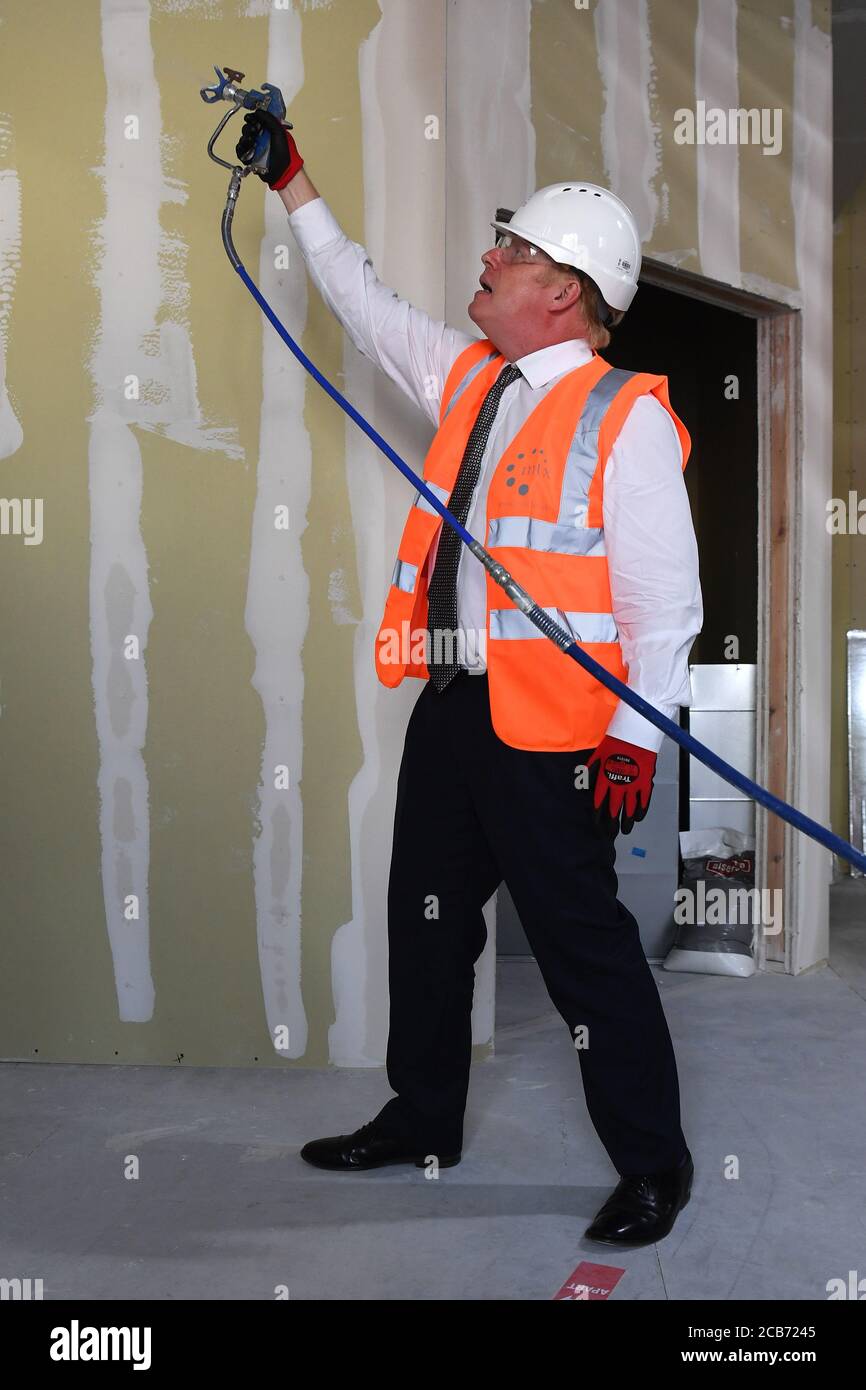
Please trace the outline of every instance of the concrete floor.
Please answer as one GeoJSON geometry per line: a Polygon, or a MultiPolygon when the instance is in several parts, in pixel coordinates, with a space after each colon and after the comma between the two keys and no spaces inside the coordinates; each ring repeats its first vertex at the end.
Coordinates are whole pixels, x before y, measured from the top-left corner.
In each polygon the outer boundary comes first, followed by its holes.
{"type": "Polygon", "coordinates": [[[582,1240],[582,1231],[617,1179],[586,1115],[577,1063],[564,1025],[548,1001],[533,960],[501,965],[497,1057],[473,1068],[463,1163],[430,1181],[421,1170],[396,1168],[355,1175],[329,1174],[303,1164],[296,1152],[308,1138],[350,1130],[372,1117],[390,1093],[383,1071],[315,1072],[18,1064],[1,1065],[0,1277],[43,1278],[45,1299],[273,1299],[275,1286],[286,1285],[291,1299],[550,1300],[581,1259],[627,1269],[612,1299],[825,1300],[827,1280],[866,1273],[866,886],[862,879],[834,887],[832,963],[800,978],[761,974],[748,981],[655,972],[675,1043],[683,1095],[684,1127],[697,1167],[692,1199],[669,1237],[656,1247],[618,1252],[582,1240]],[[124,1156],[140,1155],[140,1180],[123,1179],[124,1156]],[[721,1172],[727,1155],[739,1157],[740,1179],[726,1181],[721,1172]]]}

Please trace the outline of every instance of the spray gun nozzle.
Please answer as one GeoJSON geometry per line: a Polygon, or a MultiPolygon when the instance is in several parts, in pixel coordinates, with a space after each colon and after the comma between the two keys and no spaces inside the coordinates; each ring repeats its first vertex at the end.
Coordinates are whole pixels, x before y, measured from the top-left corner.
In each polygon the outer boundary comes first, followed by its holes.
{"type": "MultiPolygon", "coordinates": [[[[243,165],[231,164],[214,153],[215,142],[226,124],[238,111],[264,112],[276,118],[286,130],[292,129],[292,124],[286,120],[286,108],[280,89],[269,83],[263,83],[261,90],[252,89],[248,90],[239,85],[244,78],[244,73],[228,66],[223,70],[214,65],[217,82],[200,89],[200,96],[208,105],[222,100],[233,104],[219,122],[208,143],[208,155],[217,163],[243,177],[252,171],[263,173],[268,167],[271,134],[267,128],[260,128],[254,138],[254,144],[248,155],[245,149],[242,153],[243,165]]],[[[233,197],[230,188],[229,201],[233,197]]]]}
{"type": "Polygon", "coordinates": [[[200,89],[201,98],[210,104],[220,100],[232,101],[238,105],[257,104],[248,102],[249,96],[258,97],[258,93],[249,94],[237,84],[243,81],[245,74],[228,66],[223,70],[214,65],[217,80],[215,84],[200,89]]]}

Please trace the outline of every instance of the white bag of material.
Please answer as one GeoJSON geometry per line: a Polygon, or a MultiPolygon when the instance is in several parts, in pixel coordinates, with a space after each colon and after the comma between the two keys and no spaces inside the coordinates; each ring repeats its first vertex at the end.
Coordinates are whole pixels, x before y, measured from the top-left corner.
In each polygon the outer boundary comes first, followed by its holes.
{"type": "Polygon", "coordinates": [[[753,975],[756,969],[753,954],[754,929],[760,918],[760,896],[754,886],[755,839],[753,835],[727,827],[709,827],[680,833],[680,849],[683,861],[683,877],[676,894],[674,918],[678,928],[675,941],[662,966],[667,970],[745,977],[753,975]]]}

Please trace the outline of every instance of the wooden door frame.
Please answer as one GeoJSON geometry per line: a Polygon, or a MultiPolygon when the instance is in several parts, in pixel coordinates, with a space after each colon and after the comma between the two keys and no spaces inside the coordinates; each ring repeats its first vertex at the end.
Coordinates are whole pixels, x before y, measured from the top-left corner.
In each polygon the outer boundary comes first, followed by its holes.
{"type": "MultiPolygon", "coordinates": [[[[802,454],[801,425],[801,312],[789,303],[773,300],[649,258],[643,260],[640,281],[721,307],[757,320],[758,482],[758,596],[756,781],[789,803],[794,789],[799,730],[793,688],[799,655],[800,633],[795,611],[799,569],[799,520],[796,506],[802,454]]],[[[782,930],[772,937],[756,932],[755,955],[759,968],[791,971],[792,924],[796,919],[797,886],[791,850],[792,826],[756,805],[755,886],[782,890],[782,930]]]]}

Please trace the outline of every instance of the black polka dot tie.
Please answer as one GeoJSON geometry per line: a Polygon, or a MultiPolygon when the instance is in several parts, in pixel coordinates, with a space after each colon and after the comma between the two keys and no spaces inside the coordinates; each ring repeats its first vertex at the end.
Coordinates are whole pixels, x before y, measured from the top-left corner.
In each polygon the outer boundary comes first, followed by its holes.
{"type": "MultiPolygon", "coordinates": [[[[457,533],[447,522],[443,522],[434,570],[428,590],[428,666],[431,680],[438,691],[443,691],[459,670],[457,643],[457,576],[462,542],[457,533]]],[[[522,375],[514,364],[507,364],[485,397],[469,437],[456,481],[448,502],[448,508],[461,524],[465,525],[470,505],[480,474],[482,458],[503,393],[507,386],[522,375]]]]}

